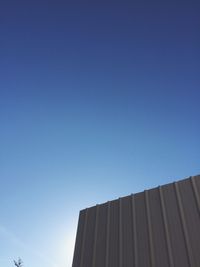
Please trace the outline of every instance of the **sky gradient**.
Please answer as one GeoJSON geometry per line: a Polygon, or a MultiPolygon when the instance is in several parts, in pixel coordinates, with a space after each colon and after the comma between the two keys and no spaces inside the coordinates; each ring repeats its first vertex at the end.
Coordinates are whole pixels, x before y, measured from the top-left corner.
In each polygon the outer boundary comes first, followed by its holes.
{"type": "Polygon", "coordinates": [[[24,262],[24,267],[71,267],[71,263],[79,210],[115,198],[200,173],[200,106],[200,1],[119,1],[80,1],[4,1],[0,2],[0,215],[0,265],[7,267],[12,266],[12,260],[21,257],[24,262]]]}

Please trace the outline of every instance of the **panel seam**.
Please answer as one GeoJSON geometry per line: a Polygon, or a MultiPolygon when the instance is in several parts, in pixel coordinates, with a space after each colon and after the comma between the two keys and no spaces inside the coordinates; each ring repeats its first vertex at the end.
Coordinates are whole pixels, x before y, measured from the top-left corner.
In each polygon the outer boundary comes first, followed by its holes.
{"type": "Polygon", "coordinates": [[[196,183],[195,178],[196,177],[191,177],[190,179],[192,186],[196,202],[198,210],[199,215],[200,217],[200,197],[198,192],[196,183]]]}
{"type": "Polygon", "coordinates": [[[97,237],[98,221],[99,209],[99,205],[96,205],[96,209],[95,224],[95,231],[94,240],[93,253],[92,266],[95,267],[96,257],[96,251],[97,237]]]}
{"type": "Polygon", "coordinates": [[[123,260],[122,256],[123,258],[122,251],[122,201],[120,197],[119,200],[119,267],[123,267],[123,260]]]}
{"type": "Polygon", "coordinates": [[[107,222],[106,237],[106,257],[105,266],[108,267],[109,261],[109,246],[110,230],[110,201],[108,201],[107,214],[107,222]]]}
{"type": "Polygon", "coordinates": [[[159,189],[159,193],[161,205],[161,209],[163,221],[164,225],[166,241],[167,245],[168,254],[170,267],[174,267],[174,262],[173,258],[171,242],[170,237],[168,225],[166,211],[164,200],[163,191],[161,186],[159,186],[158,189],[159,189]]]}
{"type": "Polygon", "coordinates": [[[147,216],[147,220],[148,230],[149,240],[150,256],[151,263],[151,267],[154,267],[155,265],[155,261],[154,250],[153,241],[152,226],[151,217],[149,201],[149,195],[147,190],[144,191],[145,199],[146,208],[147,216]]]}
{"type": "Polygon", "coordinates": [[[80,263],[80,267],[83,267],[84,250],[85,248],[86,235],[86,231],[88,218],[88,209],[86,209],[85,214],[85,221],[84,226],[83,239],[81,249],[81,256],[80,263]]]}

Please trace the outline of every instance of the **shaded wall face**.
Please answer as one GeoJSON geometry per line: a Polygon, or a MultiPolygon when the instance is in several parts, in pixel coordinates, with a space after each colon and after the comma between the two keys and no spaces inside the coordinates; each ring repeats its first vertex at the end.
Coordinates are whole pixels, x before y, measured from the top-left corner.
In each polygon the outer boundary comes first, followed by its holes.
{"type": "Polygon", "coordinates": [[[73,267],[200,267],[200,176],[196,176],[178,182],[166,185],[112,201],[83,210],[80,212],[73,263],[73,267]]]}

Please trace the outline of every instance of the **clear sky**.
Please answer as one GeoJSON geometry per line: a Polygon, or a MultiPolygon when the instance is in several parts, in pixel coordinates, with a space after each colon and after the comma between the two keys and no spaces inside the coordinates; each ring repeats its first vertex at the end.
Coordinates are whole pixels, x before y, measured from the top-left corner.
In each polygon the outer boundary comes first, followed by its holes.
{"type": "Polygon", "coordinates": [[[200,173],[200,5],[199,1],[130,1],[46,1],[40,0],[18,1],[2,0],[0,4],[0,266],[8,267],[13,266],[12,259],[22,257],[25,267],[71,267],[71,263],[79,210],[112,199],[162,184],[200,173]]]}

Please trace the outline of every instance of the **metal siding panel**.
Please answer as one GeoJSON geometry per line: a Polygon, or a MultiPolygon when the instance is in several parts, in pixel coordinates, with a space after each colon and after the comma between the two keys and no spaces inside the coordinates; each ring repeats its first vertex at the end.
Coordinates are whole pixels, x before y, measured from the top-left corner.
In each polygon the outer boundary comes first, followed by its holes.
{"type": "Polygon", "coordinates": [[[156,189],[149,190],[149,203],[150,209],[151,223],[152,231],[153,243],[154,249],[155,267],[161,267],[159,266],[165,267],[169,267],[169,262],[167,250],[167,244],[165,232],[163,219],[162,214],[159,191],[156,187],[156,189]]]}
{"type": "Polygon", "coordinates": [[[115,200],[110,202],[110,226],[109,233],[110,231],[109,242],[109,261],[108,266],[111,267],[119,267],[119,200],[115,200]]]}
{"type": "Polygon", "coordinates": [[[166,210],[167,218],[171,243],[174,262],[174,266],[177,267],[189,267],[188,259],[187,254],[183,232],[182,226],[180,218],[180,214],[177,202],[177,198],[175,193],[174,186],[173,184],[168,184],[170,185],[163,186],[163,192],[166,210]]]}
{"type": "Polygon", "coordinates": [[[92,267],[93,250],[94,240],[95,226],[96,208],[97,207],[93,207],[88,209],[86,229],[85,236],[87,238],[85,238],[83,254],[83,262],[81,267],[92,267]]]}
{"type": "Polygon", "coordinates": [[[121,203],[122,211],[121,209],[122,221],[122,244],[121,242],[122,248],[122,266],[131,267],[133,267],[134,263],[133,262],[133,252],[134,254],[133,245],[133,231],[132,216],[131,201],[131,197],[129,196],[127,197],[121,198],[121,203]]]}
{"type": "Polygon", "coordinates": [[[192,255],[190,256],[194,257],[194,261],[193,266],[195,267],[199,266],[200,258],[200,221],[197,203],[196,202],[194,192],[192,186],[191,180],[189,179],[180,182],[180,192],[184,209],[185,218],[189,239],[189,243],[190,241],[192,252],[191,250],[192,255]]]}
{"type": "Polygon", "coordinates": [[[175,188],[179,210],[182,226],[183,230],[183,234],[185,242],[187,253],[189,264],[189,266],[194,266],[194,262],[193,258],[191,245],[187,227],[186,222],[184,210],[181,196],[180,191],[179,185],[176,181],[174,184],[175,188]]]}
{"type": "Polygon", "coordinates": [[[85,216],[85,212],[83,209],[81,212],[80,210],[79,217],[78,226],[77,230],[75,246],[74,253],[73,262],[72,267],[80,267],[80,262],[81,256],[80,258],[82,248],[83,234],[84,230],[85,216]]]}
{"type": "Polygon", "coordinates": [[[193,176],[193,179],[194,177],[196,184],[197,182],[198,188],[199,194],[200,192],[200,175],[197,176],[193,176]]]}
{"type": "Polygon", "coordinates": [[[99,205],[96,206],[96,211],[95,224],[95,228],[94,239],[93,250],[92,263],[92,267],[94,267],[96,263],[96,255],[97,247],[96,249],[97,243],[97,235],[99,220],[99,205]]]}
{"type": "Polygon", "coordinates": [[[135,199],[136,219],[137,234],[138,254],[138,261],[139,267],[151,267],[150,262],[150,258],[149,239],[148,226],[147,221],[147,217],[145,203],[144,193],[137,193],[139,194],[135,194],[135,199]]]}
{"type": "Polygon", "coordinates": [[[106,250],[106,237],[107,215],[107,209],[108,205],[106,204],[102,204],[104,205],[99,205],[98,225],[97,233],[96,250],[96,256],[95,267],[100,267],[105,266],[106,250]]]}
{"type": "Polygon", "coordinates": [[[136,216],[135,199],[135,195],[132,194],[131,197],[131,201],[132,217],[132,222],[133,236],[132,234],[133,240],[133,248],[134,254],[133,252],[134,258],[134,262],[133,266],[136,267],[140,266],[139,265],[138,260],[138,242],[137,233],[136,216]]]}
{"type": "Polygon", "coordinates": [[[122,244],[122,240],[123,236],[122,229],[122,200],[123,199],[119,198],[119,267],[123,267],[123,256],[122,251],[123,253],[122,249],[123,251],[122,244]]]}
{"type": "Polygon", "coordinates": [[[199,215],[200,217],[200,176],[195,176],[197,177],[191,177],[191,180],[192,184],[195,197],[197,206],[198,207],[199,215]]]}

